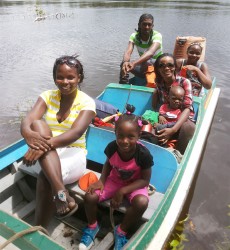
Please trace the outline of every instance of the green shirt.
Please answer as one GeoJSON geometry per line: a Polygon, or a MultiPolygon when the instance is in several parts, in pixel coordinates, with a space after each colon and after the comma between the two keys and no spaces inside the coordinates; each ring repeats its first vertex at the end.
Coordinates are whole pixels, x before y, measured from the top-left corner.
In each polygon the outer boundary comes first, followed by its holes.
{"type": "Polygon", "coordinates": [[[162,40],[162,34],[157,31],[153,30],[153,34],[152,35],[149,39],[151,39],[152,42],[149,45],[149,40],[147,41],[142,41],[141,39],[141,43],[137,38],[138,31],[132,34],[131,35],[129,41],[135,44],[135,45],[140,56],[142,56],[151,46],[154,42],[158,42],[160,44],[160,48],[156,51],[152,58],[155,59],[160,55],[163,53],[162,40]]]}

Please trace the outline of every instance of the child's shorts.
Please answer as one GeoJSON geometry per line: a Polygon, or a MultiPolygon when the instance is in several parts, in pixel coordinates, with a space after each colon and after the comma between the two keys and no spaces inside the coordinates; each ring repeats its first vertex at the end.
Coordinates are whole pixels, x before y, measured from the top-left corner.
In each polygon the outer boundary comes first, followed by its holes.
{"type": "MultiPolygon", "coordinates": [[[[112,198],[117,191],[121,188],[127,185],[127,184],[116,182],[112,179],[113,178],[108,177],[105,183],[103,191],[97,190],[95,192],[99,197],[99,202],[101,202],[112,198]]],[[[142,195],[146,196],[149,201],[148,191],[147,187],[145,187],[136,190],[126,195],[126,197],[129,201],[131,204],[132,199],[137,195],[142,195]]]]}

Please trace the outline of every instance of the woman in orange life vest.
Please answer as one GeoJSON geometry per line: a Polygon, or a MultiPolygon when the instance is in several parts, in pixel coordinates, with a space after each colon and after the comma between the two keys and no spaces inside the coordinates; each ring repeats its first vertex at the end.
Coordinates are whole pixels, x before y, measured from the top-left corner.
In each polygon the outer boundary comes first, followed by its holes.
{"type": "Polygon", "coordinates": [[[199,61],[200,58],[202,53],[202,49],[203,49],[200,43],[191,43],[189,47],[187,49],[187,59],[177,59],[176,63],[178,74],[189,79],[191,81],[192,85],[192,91],[194,96],[202,96],[202,86],[206,89],[210,89],[212,85],[212,81],[208,68],[207,64],[204,62],[199,61]]]}

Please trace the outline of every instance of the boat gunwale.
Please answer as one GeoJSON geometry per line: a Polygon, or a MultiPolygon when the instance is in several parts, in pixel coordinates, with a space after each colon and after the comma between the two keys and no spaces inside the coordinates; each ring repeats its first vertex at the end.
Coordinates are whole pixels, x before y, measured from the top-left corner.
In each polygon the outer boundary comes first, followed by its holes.
{"type": "MultiPolygon", "coordinates": [[[[12,242],[12,244],[18,247],[24,242],[20,241],[23,240],[34,248],[43,249],[45,249],[44,246],[47,246],[47,249],[55,250],[56,249],[62,250],[66,249],[50,237],[42,232],[38,230],[24,235],[12,242]]],[[[9,231],[10,231],[15,234],[34,227],[31,226],[31,225],[24,221],[19,218],[17,218],[11,214],[7,212],[0,209],[0,227],[2,223],[9,231]]]]}

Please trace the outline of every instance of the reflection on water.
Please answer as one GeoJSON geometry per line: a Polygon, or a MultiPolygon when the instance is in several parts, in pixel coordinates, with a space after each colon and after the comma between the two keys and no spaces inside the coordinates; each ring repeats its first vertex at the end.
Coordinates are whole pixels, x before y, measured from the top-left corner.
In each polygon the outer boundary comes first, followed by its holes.
{"type": "Polygon", "coordinates": [[[52,69],[55,58],[61,55],[78,53],[85,69],[85,78],[82,89],[93,97],[97,96],[109,82],[118,82],[119,66],[130,35],[137,26],[139,16],[145,12],[151,12],[155,19],[155,29],[161,32],[163,36],[164,52],[172,52],[176,37],[189,35],[198,36],[203,36],[207,38],[206,58],[211,74],[217,78],[217,84],[222,90],[216,113],[201,163],[199,175],[187,205],[187,209],[196,228],[195,233],[188,232],[189,241],[186,245],[186,249],[217,249],[217,241],[223,249],[228,249],[224,243],[225,236],[229,237],[229,230],[225,228],[230,225],[227,206],[230,202],[229,139],[230,119],[228,115],[230,103],[229,99],[230,87],[228,83],[230,78],[229,60],[230,48],[229,36],[230,4],[229,0],[213,1],[115,1],[12,1],[0,1],[0,75],[1,87],[0,110],[0,149],[20,138],[19,128],[20,120],[41,92],[49,88],[54,88],[52,77],[52,69]],[[41,10],[46,19],[34,22],[39,14],[37,10],[41,10]]]}

